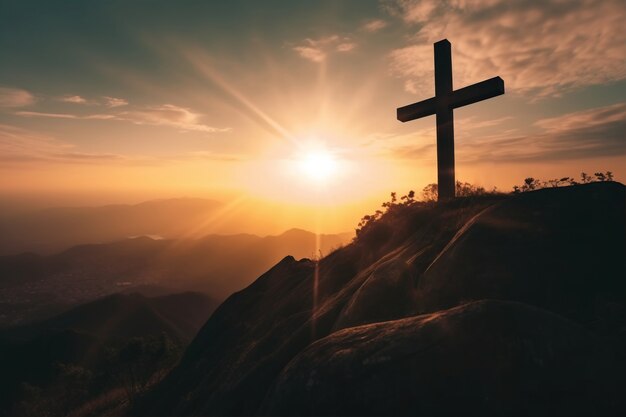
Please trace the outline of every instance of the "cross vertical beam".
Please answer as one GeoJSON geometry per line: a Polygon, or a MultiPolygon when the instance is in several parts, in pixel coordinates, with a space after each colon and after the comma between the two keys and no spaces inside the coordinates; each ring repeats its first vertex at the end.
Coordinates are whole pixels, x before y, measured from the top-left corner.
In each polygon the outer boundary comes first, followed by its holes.
{"type": "Polygon", "coordinates": [[[447,38],[434,44],[435,88],[435,95],[438,99],[435,106],[436,114],[437,138],[438,193],[439,199],[444,200],[454,198],[455,194],[455,177],[454,136],[453,109],[450,105],[450,99],[453,89],[452,74],[451,45],[447,38]]]}

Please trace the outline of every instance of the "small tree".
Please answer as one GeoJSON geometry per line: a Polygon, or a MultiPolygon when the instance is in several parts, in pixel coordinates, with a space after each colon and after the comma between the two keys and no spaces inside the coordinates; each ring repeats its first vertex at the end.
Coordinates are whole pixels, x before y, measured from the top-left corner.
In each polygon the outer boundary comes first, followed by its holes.
{"type": "Polygon", "coordinates": [[[519,193],[547,187],[558,187],[562,185],[572,185],[585,184],[593,182],[598,182],[613,181],[613,174],[610,170],[605,172],[596,172],[593,177],[584,172],[580,174],[581,179],[580,183],[571,177],[563,177],[559,179],[553,179],[543,182],[532,177],[526,178],[522,186],[517,185],[513,186],[513,193],[519,193]]]}
{"type": "Polygon", "coordinates": [[[456,181],[456,186],[455,193],[457,197],[468,197],[473,196],[482,195],[486,194],[484,187],[472,185],[472,184],[465,182],[456,181]]]}
{"type": "Polygon", "coordinates": [[[613,173],[610,171],[605,172],[607,173],[599,172],[594,173],[594,177],[595,176],[597,181],[602,182],[609,181],[613,181],[613,173]]]}
{"type": "Polygon", "coordinates": [[[412,190],[410,190],[407,195],[401,197],[402,204],[409,205],[414,203],[416,201],[414,200],[415,192],[412,190]]]}
{"type": "Polygon", "coordinates": [[[434,183],[431,183],[424,187],[422,191],[422,199],[427,202],[437,201],[438,197],[438,185],[434,183]]]}

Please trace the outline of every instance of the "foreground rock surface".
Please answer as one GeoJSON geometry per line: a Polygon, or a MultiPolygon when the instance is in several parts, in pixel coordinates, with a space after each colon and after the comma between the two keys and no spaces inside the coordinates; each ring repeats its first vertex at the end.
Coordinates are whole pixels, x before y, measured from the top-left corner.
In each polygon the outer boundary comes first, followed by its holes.
{"type": "Polygon", "coordinates": [[[497,301],[479,301],[437,313],[345,329],[317,341],[300,354],[283,370],[262,409],[261,414],[276,415],[461,415],[470,412],[481,415],[588,415],[598,381],[594,371],[600,358],[593,356],[593,337],[582,327],[557,315],[521,303],[497,301]]]}
{"type": "Polygon", "coordinates": [[[626,196],[623,184],[600,183],[573,187],[541,190],[523,195],[463,200],[409,211],[392,219],[390,215],[352,244],[330,254],[318,263],[287,257],[243,291],[236,293],[220,306],[193,341],[178,367],[135,408],[134,413],[145,415],[205,415],[304,414],[327,415],[395,414],[402,415],[466,414],[617,414],[626,410],[622,398],[626,398],[626,343],[626,196]]]}

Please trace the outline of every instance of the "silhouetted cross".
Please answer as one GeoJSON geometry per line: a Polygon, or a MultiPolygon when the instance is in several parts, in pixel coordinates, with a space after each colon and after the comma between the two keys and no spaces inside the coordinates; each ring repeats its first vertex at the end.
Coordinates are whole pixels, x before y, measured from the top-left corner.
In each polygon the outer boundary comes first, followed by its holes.
{"type": "Polygon", "coordinates": [[[453,109],[474,103],[504,94],[504,81],[498,76],[467,87],[454,91],[452,80],[451,43],[445,39],[434,44],[435,68],[435,97],[416,103],[401,107],[397,109],[397,118],[401,123],[436,114],[437,132],[438,195],[440,200],[453,198],[455,194],[454,131],[453,122],[453,109]]]}

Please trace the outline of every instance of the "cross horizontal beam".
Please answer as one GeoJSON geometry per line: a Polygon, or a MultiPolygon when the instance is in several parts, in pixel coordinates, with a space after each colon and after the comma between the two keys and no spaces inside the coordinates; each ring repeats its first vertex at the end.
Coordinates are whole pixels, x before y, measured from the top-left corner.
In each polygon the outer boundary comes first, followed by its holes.
{"type": "MultiPolygon", "coordinates": [[[[441,99],[448,101],[447,106],[451,109],[457,108],[481,101],[504,94],[504,81],[499,77],[492,78],[454,91],[447,97],[442,97],[441,99]]],[[[438,97],[434,97],[429,99],[408,105],[397,109],[397,118],[401,123],[436,114],[436,108],[438,97]]]]}
{"type": "Polygon", "coordinates": [[[452,93],[450,106],[453,108],[457,108],[471,104],[504,94],[504,81],[498,76],[454,91],[452,93]]]}

